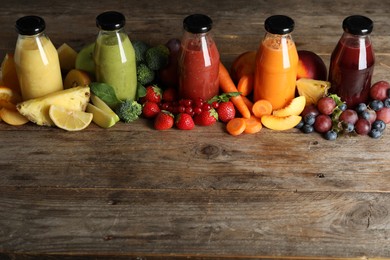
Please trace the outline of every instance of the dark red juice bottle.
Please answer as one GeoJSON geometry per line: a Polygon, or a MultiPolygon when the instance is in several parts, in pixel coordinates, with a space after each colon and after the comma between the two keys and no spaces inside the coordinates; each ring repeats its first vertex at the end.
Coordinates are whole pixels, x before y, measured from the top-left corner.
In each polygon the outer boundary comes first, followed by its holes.
{"type": "Polygon", "coordinates": [[[181,42],[181,47],[179,51],[178,63],[179,73],[179,93],[181,98],[196,100],[196,99],[201,98],[204,100],[208,100],[219,93],[219,68],[220,56],[215,42],[211,34],[212,24],[211,18],[202,14],[194,14],[186,17],[183,22],[184,32],[181,42]]]}
{"type": "Polygon", "coordinates": [[[349,108],[353,108],[360,103],[367,103],[368,101],[371,84],[371,79],[373,74],[375,59],[374,53],[370,36],[373,28],[373,24],[372,20],[366,17],[358,15],[346,17],[343,22],[343,26],[344,32],[332,54],[329,71],[329,80],[331,83],[331,93],[337,94],[346,103],[349,108]]]}

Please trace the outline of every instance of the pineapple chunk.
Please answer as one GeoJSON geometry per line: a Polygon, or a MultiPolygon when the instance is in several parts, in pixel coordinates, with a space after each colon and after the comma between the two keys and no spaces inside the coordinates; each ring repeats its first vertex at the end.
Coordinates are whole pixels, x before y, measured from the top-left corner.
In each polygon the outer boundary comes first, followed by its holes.
{"type": "Polygon", "coordinates": [[[54,126],[54,124],[49,115],[49,109],[51,105],[62,107],[69,110],[81,111],[85,111],[86,107],[89,102],[90,96],[90,88],[87,86],[81,86],[72,88],[51,93],[45,96],[33,99],[28,100],[17,104],[17,108],[20,113],[26,117],[31,121],[39,125],[54,126]]]}
{"type": "Polygon", "coordinates": [[[306,105],[315,104],[317,104],[317,101],[324,96],[326,96],[331,85],[328,81],[317,80],[306,78],[300,78],[300,79],[296,81],[296,84],[298,92],[300,96],[305,96],[306,100],[306,105]]]}

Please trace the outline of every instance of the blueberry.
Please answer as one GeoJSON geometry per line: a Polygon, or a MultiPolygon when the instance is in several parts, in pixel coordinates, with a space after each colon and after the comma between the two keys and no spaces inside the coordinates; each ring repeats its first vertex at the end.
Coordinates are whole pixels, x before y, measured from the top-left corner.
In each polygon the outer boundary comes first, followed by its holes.
{"type": "Polygon", "coordinates": [[[371,129],[370,133],[369,131],[369,136],[375,139],[377,139],[382,136],[382,132],[378,129],[371,129]]]}
{"type": "Polygon", "coordinates": [[[384,106],[388,108],[390,108],[390,98],[386,98],[383,103],[384,103],[384,106]]]}
{"type": "Polygon", "coordinates": [[[301,127],[302,132],[308,134],[314,132],[314,129],[313,125],[305,124],[304,124],[302,128],[301,127]]]}
{"type": "Polygon", "coordinates": [[[360,115],[361,118],[368,120],[370,119],[370,112],[367,111],[369,110],[366,110],[360,113],[360,115]]]}
{"type": "Polygon", "coordinates": [[[324,135],[324,137],[327,141],[328,140],[332,141],[337,139],[338,135],[336,131],[332,130],[327,131],[324,135]]]}
{"type": "Polygon", "coordinates": [[[305,123],[303,119],[295,126],[295,128],[300,129],[304,126],[305,123]]]}
{"type": "Polygon", "coordinates": [[[343,132],[346,133],[350,133],[354,131],[354,125],[351,123],[347,123],[343,122],[342,126],[343,128],[343,132]]]}
{"type": "Polygon", "coordinates": [[[367,110],[367,105],[364,103],[359,103],[356,108],[357,109],[355,109],[358,114],[360,114],[367,110]]]}
{"type": "Polygon", "coordinates": [[[345,111],[347,108],[347,107],[346,103],[343,103],[338,106],[341,111],[345,111]]]}
{"type": "Polygon", "coordinates": [[[385,121],[379,120],[377,120],[373,122],[372,125],[372,129],[376,129],[380,131],[381,132],[383,132],[385,130],[386,126],[387,125],[383,122],[385,121]]]}
{"type": "Polygon", "coordinates": [[[375,111],[377,111],[383,108],[384,106],[383,102],[379,100],[374,100],[370,102],[369,106],[375,111]]]}
{"type": "Polygon", "coordinates": [[[310,113],[308,115],[307,113],[304,117],[304,120],[305,124],[312,125],[314,125],[315,121],[315,115],[314,115],[310,113]]]}
{"type": "Polygon", "coordinates": [[[390,89],[389,90],[388,88],[386,93],[388,95],[386,96],[390,98],[390,89]]]}

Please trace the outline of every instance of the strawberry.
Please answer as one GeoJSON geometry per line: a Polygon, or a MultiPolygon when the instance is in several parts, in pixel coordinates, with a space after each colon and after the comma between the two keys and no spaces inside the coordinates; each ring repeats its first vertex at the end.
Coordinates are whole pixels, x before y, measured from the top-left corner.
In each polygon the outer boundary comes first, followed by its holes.
{"type": "Polygon", "coordinates": [[[230,101],[226,101],[228,102],[223,102],[219,103],[217,110],[219,120],[226,123],[232,119],[235,118],[236,111],[234,106],[232,102],[230,101]]]}
{"type": "Polygon", "coordinates": [[[161,93],[161,89],[156,85],[151,85],[146,87],[146,94],[142,99],[143,102],[141,103],[146,103],[144,102],[148,101],[152,102],[157,103],[161,102],[162,95],[161,93]]]}
{"type": "Polygon", "coordinates": [[[157,115],[155,118],[154,123],[154,128],[158,130],[166,130],[172,128],[174,124],[174,117],[170,112],[163,110],[161,110],[157,115]]]}
{"type": "Polygon", "coordinates": [[[218,115],[215,109],[213,108],[209,109],[211,110],[202,110],[202,112],[194,117],[194,121],[196,125],[207,126],[214,124],[218,119],[218,115]]]}
{"type": "Polygon", "coordinates": [[[157,103],[152,102],[148,101],[146,101],[143,105],[142,112],[143,116],[147,118],[152,118],[156,117],[159,112],[160,112],[160,108],[157,103]]]}
{"type": "Polygon", "coordinates": [[[189,130],[193,129],[195,125],[194,122],[194,121],[190,114],[186,113],[181,113],[177,115],[175,122],[175,124],[178,129],[185,130],[189,130]]]}
{"type": "Polygon", "coordinates": [[[163,92],[162,96],[162,100],[166,102],[172,102],[177,100],[178,99],[178,95],[177,91],[174,87],[170,87],[168,88],[164,91],[163,92]]]}

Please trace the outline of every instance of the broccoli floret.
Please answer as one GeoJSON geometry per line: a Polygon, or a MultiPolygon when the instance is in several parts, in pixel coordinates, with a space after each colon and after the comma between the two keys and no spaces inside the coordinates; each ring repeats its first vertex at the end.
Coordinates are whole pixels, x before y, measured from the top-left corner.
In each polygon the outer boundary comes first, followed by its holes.
{"type": "Polygon", "coordinates": [[[150,48],[146,51],[145,56],[145,60],[148,67],[153,70],[159,70],[163,68],[168,64],[169,56],[170,53],[168,48],[164,45],[160,44],[158,45],[150,48]]]}
{"type": "Polygon", "coordinates": [[[137,64],[138,64],[145,61],[145,55],[146,51],[151,47],[148,44],[142,41],[138,40],[134,41],[132,43],[135,53],[135,56],[137,64]]]}
{"type": "Polygon", "coordinates": [[[137,80],[140,84],[145,85],[153,81],[155,76],[155,72],[149,68],[146,64],[142,63],[140,63],[137,67],[137,80]]]}
{"type": "Polygon", "coordinates": [[[128,123],[136,120],[141,115],[142,111],[142,106],[137,101],[129,100],[124,100],[116,109],[116,113],[119,117],[120,119],[126,123],[128,123]]]}

